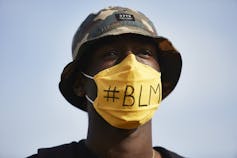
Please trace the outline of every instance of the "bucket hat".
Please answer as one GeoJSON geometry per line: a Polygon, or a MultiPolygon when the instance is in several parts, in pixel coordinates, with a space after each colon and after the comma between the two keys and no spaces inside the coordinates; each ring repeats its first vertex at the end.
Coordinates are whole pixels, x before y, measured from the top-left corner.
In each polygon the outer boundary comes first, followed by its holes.
{"type": "Polygon", "coordinates": [[[80,81],[80,75],[76,72],[80,71],[80,63],[86,64],[90,61],[84,62],[82,56],[88,53],[88,49],[101,39],[106,38],[112,36],[117,36],[125,34],[132,34],[136,36],[140,36],[153,39],[159,50],[160,64],[161,69],[162,95],[162,100],[168,96],[172,92],[176,85],[180,77],[182,65],[182,61],[180,53],[176,50],[170,41],[166,38],[158,35],[154,26],[152,22],[142,13],[128,8],[120,7],[109,7],[104,9],[103,9],[96,13],[91,13],[82,23],[76,32],[73,39],[72,44],[72,53],[73,61],[68,64],[64,69],[61,75],[61,80],[59,84],[59,88],[62,94],[69,103],[78,108],[82,110],[87,111],[86,103],[86,99],[84,95],[79,95],[75,93],[75,80],[80,81]]]}

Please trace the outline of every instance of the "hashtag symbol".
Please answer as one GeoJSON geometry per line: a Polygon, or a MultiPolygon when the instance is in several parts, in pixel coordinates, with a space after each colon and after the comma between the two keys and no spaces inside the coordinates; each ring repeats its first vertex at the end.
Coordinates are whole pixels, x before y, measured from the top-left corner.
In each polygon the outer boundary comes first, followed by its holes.
{"type": "Polygon", "coordinates": [[[115,99],[119,99],[119,97],[116,97],[115,94],[120,92],[117,90],[116,89],[116,85],[113,90],[111,90],[111,86],[108,86],[110,87],[106,90],[103,91],[106,92],[107,95],[103,97],[106,98],[107,101],[109,101],[109,99],[112,99],[114,103],[115,99]]]}

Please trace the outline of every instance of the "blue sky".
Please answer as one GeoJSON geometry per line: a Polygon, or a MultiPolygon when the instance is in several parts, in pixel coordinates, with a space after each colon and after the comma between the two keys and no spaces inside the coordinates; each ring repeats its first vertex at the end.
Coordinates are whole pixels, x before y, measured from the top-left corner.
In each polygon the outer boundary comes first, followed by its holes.
{"type": "Polygon", "coordinates": [[[71,61],[71,42],[76,29],[88,14],[108,6],[126,6],[142,12],[152,20],[156,27],[159,35],[167,37],[181,53],[183,58],[183,67],[180,80],[176,88],[168,98],[163,101],[153,120],[153,144],[162,146],[188,157],[195,158],[208,158],[212,157],[219,158],[225,157],[232,158],[237,158],[237,106],[236,85],[237,49],[236,45],[237,37],[237,0],[227,0],[191,1],[185,0],[175,1],[139,0],[94,0],[86,1],[72,0],[68,1],[58,0],[46,1],[0,0],[0,70],[1,74],[0,83],[0,122],[1,126],[0,135],[0,157],[9,158],[23,157],[35,153],[38,148],[53,146],[80,140],[86,137],[87,129],[87,114],[73,107],[63,98],[58,89],[58,84],[62,70],[67,63],[71,61]]]}

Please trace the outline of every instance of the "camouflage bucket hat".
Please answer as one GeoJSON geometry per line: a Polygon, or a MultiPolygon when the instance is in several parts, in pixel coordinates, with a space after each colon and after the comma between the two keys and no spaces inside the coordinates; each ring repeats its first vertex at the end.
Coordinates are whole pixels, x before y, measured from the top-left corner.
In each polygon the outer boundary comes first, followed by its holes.
{"type": "Polygon", "coordinates": [[[95,42],[107,37],[112,36],[117,36],[125,34],[132,34],[136,36],[140,36],[153,39],[157,46],[160,59],[159,60],[161,69],[162,77],[161,76],[162,84],[162,100],[171,93],[175,87],[179,79],[181,71],[182,63],[181,55],[172,45],[166,38],[157,35],[155,28],[151,21],[143,14],[140,12],[132,10],[128,8],[116,7],[109,7],[101,10],[97,13],[93,13],[88,16],[80,26],[74,36],[72,44],[72,51],[73,61],[68,64],[64,69],[61,76],[61,80],[59,84],[59,88],[62,94],[66,99],[69,102],[76,107],[86,111],[86,99],[84,94],[75,94],[77,85],[81,78],[80,69],[80,63],[82,63],[84,54],[88,53],[88,49],[93,46],[95,42]]]}

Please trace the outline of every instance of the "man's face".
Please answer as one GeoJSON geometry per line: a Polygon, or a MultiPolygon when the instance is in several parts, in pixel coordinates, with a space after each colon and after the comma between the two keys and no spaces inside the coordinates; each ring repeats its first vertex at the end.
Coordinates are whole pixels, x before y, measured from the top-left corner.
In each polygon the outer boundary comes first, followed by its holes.
{"type": "MultiPolygon", "coordinates": [[[[88,65],[85,70],[85,73],[91,76],[93,76],[103,70],[111,67],[114,66],[119,63],[128,55],[132,53],[135,55],[138,62],[151,66],[151,67],[160,72],[160,66],[158,62],[158,52],[157,48],[152,40],[145,38],[139,37],[129,34],[126,35],[116,36],[108,38],[103,39],[95,45],[94,49],[90,52],[86,52],[89,53],[86,64],[88,65]]],[[[94,84],[92,80],[90,80],[86,79],[86,83],[84,88],[86,91],[86,93],[93,97],[93,100],[96,96],[96,85],[94,84]]]]}

